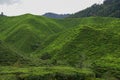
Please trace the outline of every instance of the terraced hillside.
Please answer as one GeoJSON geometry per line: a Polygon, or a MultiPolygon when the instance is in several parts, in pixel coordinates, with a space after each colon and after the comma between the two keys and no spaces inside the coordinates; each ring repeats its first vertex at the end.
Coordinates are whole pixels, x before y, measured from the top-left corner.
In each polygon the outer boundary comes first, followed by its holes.
{"type": "Polygon", "coordinates": [[[30,14],[25,14],[27,15],[24,15],[16,17],[1,17],[0,36],[2,40],[3,40],[13,47],[14,47],[19,50],[26,53],[30,53],[34,51],[37,47],[41,45],[41,49],[42,47],[42,43],[43,43],[45,39],[57,32],[61,31],[64,28],[57,23],[50,19],[43,17],[34,16],[30,14]],[[48,37],[46,37],[47,35],[48,37]]]}
{"type": "Polygon", "coordinates": [[[2,76],[3,77],[5,78],[2,80],[8,80],[14,78],[13,80],[40,80],[44,80],[49,79],[44,77],[44,76],[48,76],[53,80],[57,79],[58,80],[92,80],[105,80],[108,78],[113,78],[113,80],[118,80],[120,79],[119,75],[120,69],[119,61],[120,63],[119,55],[120,57],[120,19],[118,18],[99,17],[77,18],[56,19],[52,19],[40,16],[33,15],[29,14],[24,15],[11,17],[1,16],[0,19],[0,64],[0,68],[4,69],[2,70],[0,69],[0,80],[2,76]],[[61,66],[63,67],[56,68],[54,69],[59,71],[59,69],[64,70],[64,66],[65,68],[69,68],[68,72],[57,72],[53,70],[50,69],[54,67],[55,66],[61,66]],[[12,69],[16,66],[18,70],[13,69],[13,72],[10,71],[8,67],[2,68],[4,67],[2,66],[8,66],[12,67],[12,69]],[[33,73],[38,70],[39,70],[39,74],[33,73]],[[77,72],[78,69],[84,72],[77,72]],[[28,66],[31,70],[27,69],[28,66]],[[74,67],[76,69],[74,69],[70,67],[74,67]],[[8,78],[4,77],[8,75],[8,78]],[[51,68],[46,67],[51,66],[51,68]],[[71,74],[66,74],[66,73],[70,73],[71,74]],[[45,69],[41,68],[44,67],[45,69]],[[108,76],[111,75],[111,77],[108,76]],[[56,75],[59,74],[58,76],[56,75]],[[82,76],[81,78],[79,77],[82,76]]]}
{"type": "Polygon", "coordinates": [[[4,66],[8,65],[15,66],[20,65],[24,65],[28,64],[30,60],[26,57],[25,57],[15,50],[8,46],[7,47],[7,43],[6,45],[3,41],[0,41],[0,65],[4,65],[4,66]]]}

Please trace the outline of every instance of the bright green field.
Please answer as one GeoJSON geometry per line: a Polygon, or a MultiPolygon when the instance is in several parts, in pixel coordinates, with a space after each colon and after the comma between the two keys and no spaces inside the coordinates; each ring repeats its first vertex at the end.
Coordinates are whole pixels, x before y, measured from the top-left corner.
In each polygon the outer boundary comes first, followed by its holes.
{"type": "Polygon", "coordinates": [[[98,17],[75,18],[57,19],[52,19],[40,16],[33,15],[29,14],[19,16],[11,17],[0,16],[0,21],[0,74],[0,80],[119,80],[120,78],[120,18],[98,17]]]}

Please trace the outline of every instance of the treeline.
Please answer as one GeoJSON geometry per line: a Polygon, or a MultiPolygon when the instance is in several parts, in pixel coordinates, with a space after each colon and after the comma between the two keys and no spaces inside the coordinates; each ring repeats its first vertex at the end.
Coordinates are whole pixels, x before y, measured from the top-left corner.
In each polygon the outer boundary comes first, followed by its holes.
{"type": "Polygon", "coordinates": [[[71,15],[70,17],[74,18],[83,17],[97,16],[108,17],[113,17],[120,18],[120,0],[106,0],[102,3],[104,4],[95,4],[88,8],[84,10],[71,15]]]}

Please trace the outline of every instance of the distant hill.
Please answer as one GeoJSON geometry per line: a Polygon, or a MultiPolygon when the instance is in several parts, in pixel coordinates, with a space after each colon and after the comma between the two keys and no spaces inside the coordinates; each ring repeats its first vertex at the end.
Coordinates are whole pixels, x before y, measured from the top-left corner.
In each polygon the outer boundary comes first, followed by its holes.
{"type": "Polygon", "coordinates": [[[43,16],[50,18],[65,18],[69,16],[71,14],[62,14],[50,13],[45,13],[43,16]]]}
{"type": "Polygon", "coordinates": [[[103,4],[98,5],[100,4],[95,4],[88,8],[84,10],[83,10],[71,15],[70,17],[74,18],[83,17],[97,16],[108,17],[115,17],[120,18],[120,0],[105,0],[103,3],[103,4]]]}

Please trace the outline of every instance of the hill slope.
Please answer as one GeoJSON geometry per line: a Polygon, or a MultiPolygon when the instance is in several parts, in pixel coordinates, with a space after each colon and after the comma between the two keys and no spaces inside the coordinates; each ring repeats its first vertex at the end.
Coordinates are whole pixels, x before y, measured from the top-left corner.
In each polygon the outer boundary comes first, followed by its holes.
{"type": "Polygon", "coordinates": [[[79,28],[80,29],[86,26],[89,27],[91,27],[97,29],[102,29],[104,31],[106,30],[111,32],[119,34],[119,30],[120,30],[119,26],[120,22],[119,19],[115,18],[111,18],[97,17],[91,17],[87,18],[78,18],[66,19],[59,21],[61,20],[57,21],[62,24],[69,29],[62,31],[59,35],[54,41],[55,42],[53,42],[47,47],[45,48],[48,48],[44,51],[51,50],[52,50],[56,48],[57,47],[61,46],[62,44],[66,44],[68,40],[69,41],[71,40],[75,37],[76,37],[79,32],[79,28]]]}
{"type": "MultiPolygon", "coordinates": [[[[77,67],[82,68],[93,68],[93,69],[97,75],[97,76],[101,77],[106,75],[107,79],[108,78],[107,74],[104,72],[108,72],[111,76],[117,78],[118,80],[119,73],[117,73],[117,71],[119,72],[120,67],[118,63],[119,63],[120,60],[119,60],[118,56],[120,56],[120,34],[120,20],[116,18],[109,18],[93,17],[89,17],[91,18],[73,19],[76,23],[78,20],[79,24],[64,31],[52,42],[46,47],[42,50],[37,50],[38,56],[41,60],[43,62],[45,61],[46,64],[53,65],[64,65],[77,67]],[[116,70],[113,69],[116,68],[116,70]],[[111,69],[108,68],[110,67],[111,69]],[[100,66],[100,70],[99,69],[100,66]],[[99,71],[101,70],[101,72],[99,71]],[[103,70],[103,74],[102,72],[103,70]],[[111,62],[113,63],[110,63],[111,62]],[[113,71],[115,72],[112,72],[113,71]]],[[[66,21],[67,23],[67,20],[70,21],[70,19],[67,19],[66,21]]]]}
{"type": "Polygon", "coordinates": [[[120,14],[119,16],[120,12],[120,6],[119,8],[120,4],[120,1],[118,0],[105,0],[103,4],[100,5],[96,4],[95,4],[88,8],[84,10],[78,12],[70,16],[71,17],[75,18],[84,17],[96,16],[109,17],[115,17],[120,18],[120,14]]]}
{"type": "MultiPolygon", "coordinates": [[[[120,68],[119,64],[120,48],[120,20],[119,18],[97,17],[77,18],[55,19],[48,18],[29,14],[13,17],[8,17],[4,16],[0,17],[0,56],[1,54],[0,61],[0,65],[15,65],[24,64],[23,66],[28,65],[31,69],[35,68],[33,66],[70,66],[77,68],[75,67],[82,69],[86,68],[92,72],[95,72],[91,74],[97,75],[90,80],[92,80],[96,78],[101,78],[100,80],[104,79],[110,77],[106,74],[112,75],[110,76],[113,77],[119,80],[119,76],[120,68]],[[32,65],[32,66],[29,66],[29,64],[32,65]]],[[[31,74],[33,70],[27,71],[25,67],[25,71],[24,71],[20,70],[15,73],[14,74],[14,70],[12,75],[15,74],[17,77],[17,72],[20,73],[19,75],[23,74],[19,72],[29,72],[31,74]]],[[[28,76],[28,80],[30,77],[31,79],[36,78],[34,79],[40,78],[41,80],[41,76],[31,76],[33,77],[28,76]]],[[[87,73],[81,75],[84,77],[84,78],[83,80],[85,80],[86,77],[85,77],[87,73]]],[[[50,69],[45,68],[48,72],[50,69]]],[[[35,71],[39,70],[38,67],[35,71]]],[[[65,72],[63,71],[62,75],[65,72]]],[[[41,73],[38,74],[41,75],[41,73]]],[[[26,77],[26,75],[23,76],[26,77]]],[[[56,72],[55,75],[57,74],[56,72]]]]}
{"type": "Polygon", "coordinates": [[[45,13],[43,16],[50,18],[60,19],[65,18],[69,16],[69,14],[62,14],[50,13],[45,13]]]}
{"type": "Polygon", "coordinates": [[[50,36],[55,34],[56,33],[60,32],[63,28],[63,27],[59,25],[59,24],[55,22],[51,19],[46,18],[44,17],[34,16],[30,14],[25,14],[27,15],[23,15],[16,17],[1,17],[0,34],[0,38],[6,42],[13,47],[14,47],[19,50],[25,53],[29,53],[34,51],[39,46],[43,47],[42,44],[45,41],[46,37],[47,36],[48,36],[47,39],[50,36]]]}
{"type": "Polygon", "coordinates": [[[31,62],[29,62],[30,60],[29,59],[15,50],[6,45],[3,41],[0,40],[0,63],[1,67],[2,65],[6,66],[4,65],[9,65],[13,66],[16,65],[14,66],[21,65],[26,65],[31,62]]]}

